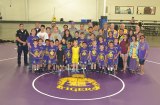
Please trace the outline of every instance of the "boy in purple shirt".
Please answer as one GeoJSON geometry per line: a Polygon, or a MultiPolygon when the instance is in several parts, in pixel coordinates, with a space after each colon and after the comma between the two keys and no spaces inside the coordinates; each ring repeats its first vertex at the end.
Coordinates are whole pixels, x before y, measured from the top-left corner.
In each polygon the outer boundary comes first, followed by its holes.
{"type": "Polygon", "coordinates": [[[87,62],[89,54],[89,53],[86,42],[83,42],[82,47],[80,49],[80,61],[82,69],[82,70],[86,70],[87,62]]]}
{"type": "MultiPolygon", "coordinates": [[[[106,44],[106,42],[105,42],[103,37],[101,36],[100,36],[97,43],[98,48],[100,48],[100,45],[104,45],[102,46],[107,47],[106,44]]],[[[105,49],[106,49],[106,48],[105,47],[105,49]]]]}
{"type": "Polygon", "coordinates": [[[108,43],[112,41],[113,43],[114,41],[114,39],[112,31],[109,31],[108,34],[110,36],[106,38],[106,45],[110,44],[108,43]]]}
{"type": "Polygon", "coordinates": [[[54,72],[56,71],[56,53],[57,49],[55,45],[54,46],[54,41],[52,41],[54,40],[50,41],[50,46],[48,50],[49,52],[48,66],[48,70],[52,71],[51,70],[51,66],[52,67],[54,72]]]}
{"type": "Polygon", "coordinates": [[[39,41],[35,40],[33,41],[33,45],[30,49],[30,53],[32,56],[32,72],[35,72],[39,70],[40,61],[40,57],[41,51],[39,47],[38,46],[38,42],[39,41]]]}
{"type": "MultiPolygon", "coordinates": [[[[27,38],[27,43],[29,50],[30,50],[33,45],[34,47],[33,42],[33,41],[38,39],[38,36],[36,36],[36,31],[37,30],[33,29],[32,28],[30,36],[27,38]]],[[[29,54],[29,70],[32,70],[32,56],[33,55],[29,54]]]]}
{"type": "Polygon", "coordinates": [[[114,66],[114,60],[116,56],[116,51],[114,47],[114,43],[112,41],[110,42],[109,43],[109,48],[108,48],[106,53],[107,57],[107,63],[108,67],[107,67],[109,75],[111,72],[112,74],[115,73],[114,69],[115,71],[114,66]]]}
{"type": "Polygon", "coordinates": [[[91,71],[95,71],[96,69],[96,65],[98,53],[97,52],[98,50],[97,43],[98,42],[94,41],[93,40],[92,45],[89,49],[89,59],[91,63],[91,71]]]}
{"type": "Polygon", "coordinates": [[[119,44],[117,43],[119,42],[118,38],[115,38],[114,41],[114,47],[116,51],[116,55],[114,60],[115,70],[116,73],[118,66],[118,58],[121,52],[121,48],[119,44]]]}
{"type": "Polygon", "coordinates": [[[143,35],[140,36],[140,41],[138,50],[138,54],[140,67],[140,73],[138,74],[143,75],[144,73],[144,64],[146,59],[148,55],[148,51],[149,47],[148,43],[145,41],[145,36],[143,35]]]}
{"type": "MultiPolygon", "coordinates": [[[[45,42],[46,45],[44,47],[44,54],[43,59],[44,63],[44,67],[47,67],[48,63],[49,59],[49,49],[50,45],[49,47],[50,40],[48,39],[46,39],[45,42]]],[[[47,69],[48,69],[49,68],[47,68],[47,69]]]]}
{"type": "Polygon", "coordinates": [[[84,32],[81,32],[80,34],[80,38],[78,40],[78,44],[81,48],[83,43],[83,42],[87,42],[87,38],[86,40],[85,37],[84,32]]]}
{"type": "Polygon", "coordinates": [[[104,47],[105,46],[101,44],[100,47],[99,52],[98,50],[98,55],[97,59],[100,71],[99,69],[99,72],[102,72],[103,74],[105,67],[106,55],[104,47]]]}
{"type": "Polygon", "coordinates": [[[67,66],[68,72],[70,69],[70,67],[72,63],[71,61],[72,57],[72,54],[71,43],[67,43],[67,47],[64,52],[65,52],[65,63],[67,66]]]}

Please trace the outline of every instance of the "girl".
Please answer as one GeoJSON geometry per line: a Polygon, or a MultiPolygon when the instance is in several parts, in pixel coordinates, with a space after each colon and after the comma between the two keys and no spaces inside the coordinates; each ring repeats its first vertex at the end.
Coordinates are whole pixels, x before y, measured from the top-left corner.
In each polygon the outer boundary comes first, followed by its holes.
{"type": "Polygon", "coordinates": [[[122,59],[123,63],[123,72],[126,73],[127,63],[128,55],[128,51],[129,43],[127,35],[125,33],[124,38],[121,42],[120,44],[121,50],[121,55],[120,55],[122,59]]]}
{"type": "Polygon", "coordinates": [[[69,30],[67,28],[64,32],[64,36],[63,37],[67,42],[71,42],[72,41],[72,37],[69,30]]]}

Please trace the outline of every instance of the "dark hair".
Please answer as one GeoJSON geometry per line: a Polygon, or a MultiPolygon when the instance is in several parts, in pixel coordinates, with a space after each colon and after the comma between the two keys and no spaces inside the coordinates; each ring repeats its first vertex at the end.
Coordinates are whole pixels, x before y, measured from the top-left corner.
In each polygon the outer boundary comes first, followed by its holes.
{"type": "Polygon", "coordinates": [[[23,23],[20,23],[19,26],[24,25],[23,23]]]}
{"type": "Polygon", "coordinates": [[[137,41],[137,37],[134,33],[134,35],[131,36],[134,37],[135,37],[135,41],[137,41]]]}
{"type": "Polygon", "coordinates": [[[66,38],[66,32],[68,31],[69,32],[69,36],[67,37],[70,37],[71,36],[70,31],[71,30],[67,29],[64,31],[64,38],[66,38]]]}
{"type": "Polygon", "coordinates": [[[47,39],[44,41],[47,42],[47,41],[50,42],[50,41],[51,40],[47,39]]]}
{"type": "Polygon", "coordinates": [[[45,25],[42,25],[40,26],[45,28],[45,25]]]}
{"type": "Polygon", "coordinates": [[[145,35],[141,35],[140,38],[143,37],[145,38],[145,35]]]}
{"type": "Polygon", "coordinates": [[[48,29],[52,30],[51,29],[50,27],[46,27],[46,31],[48,29]]]}
{"type": "Polygon", "coordinates": [[[38,40],[36,39],[34,39],[33,42],[38,42],[38,40]]]}
{"type": "Polygon", "coordinates": [[[57,39],[56,38],[55,42],[59,41],[58,42],[60,41],[57,39]]]}
{"type": "Polygon", "coordinates": [[[74,32],[79,34],[79,31],[76,31],[74,32]]]}
{"type": "Polygon", "coordinates": [[[65,24],[64,26],[63,24],[63,29],[66,25],[68,29],[68,25],[65,24]]]}

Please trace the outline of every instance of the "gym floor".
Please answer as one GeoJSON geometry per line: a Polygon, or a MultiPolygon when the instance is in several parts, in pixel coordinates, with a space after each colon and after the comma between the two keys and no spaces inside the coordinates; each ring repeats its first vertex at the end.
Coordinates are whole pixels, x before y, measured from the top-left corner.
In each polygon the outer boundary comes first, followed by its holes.
{"type": "Polygon", "coordinates": [[[86,77],[94,80],[100,85],[100,89],[96,91],[78,92],[69,91],[57,89],[56,86],[58,81],[68,74],[64,74],[60,77],[56,74],[47,73],[45,74],[33,74],[28,71],[27,67],[21,65],[21,67],[17,67],[17,52],[15,44],[9,44],[0,44],[1,53],[0,56],[0,95],[0,105],[159,105],[160,101],[159,99],[160,95],[160,69],[159,71],[160,65],[160,58],[159,51],[160,53],[160,48],[151,47],[149,51],[149,56],[145,64],[145,73],[143,76],[136,74],[131,74],[127,73],[127,74],[120,73],[116,76],[109,75],[105,74],[96,74],[94,73],[86,74],[86,77]]]}

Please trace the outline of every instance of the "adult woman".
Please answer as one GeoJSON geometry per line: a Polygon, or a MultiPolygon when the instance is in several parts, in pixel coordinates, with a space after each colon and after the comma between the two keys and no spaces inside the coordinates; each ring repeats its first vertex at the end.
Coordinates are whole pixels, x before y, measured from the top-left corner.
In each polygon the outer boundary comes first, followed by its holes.
{"type": "Polygon", "coordinates": [[[127,63],[128,55],[128,51],[129,43],[127,35],[125,33],[124,38],[120,43],[121,51],[120,57],[121,56],[123,63],[123,72],[126,73],[127,63]]]}
{"type": "Polygon", "coordinates": [[[63,37],[67,42],[71,42],[72,41],[72,37],[69,30],[67,28],[64,32],[64,36],[63,37]]]}
{"type": "Polygon", "coordinates": [[[144,73],[144,64],[146,59],[148,55],[148,51],[149,47],[148,43],[145,41],[145,37],[146,36],[142,35],[141,34],[140,39],[138,50],[138,54],[140,67],[140,73],[138,74],[143,75],[144,73]]]}
{"type": "Polygon", "coordinates": [[[132,35],[132,42],[130,43],[129,52],[130,61],[129,64],[129,71],[130,69],[132,73],[135,73],[136,68],[137,70],[138,64],[137,66],[138,56],[138,51],[139,41],[138,43],[136,35],[132,35]]]}

